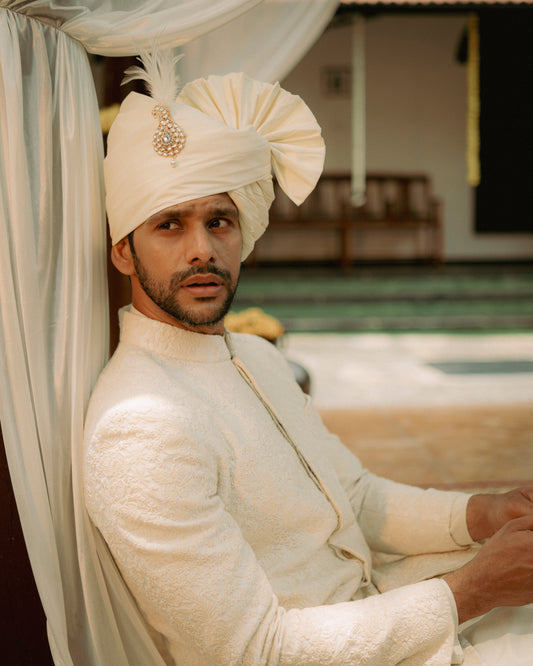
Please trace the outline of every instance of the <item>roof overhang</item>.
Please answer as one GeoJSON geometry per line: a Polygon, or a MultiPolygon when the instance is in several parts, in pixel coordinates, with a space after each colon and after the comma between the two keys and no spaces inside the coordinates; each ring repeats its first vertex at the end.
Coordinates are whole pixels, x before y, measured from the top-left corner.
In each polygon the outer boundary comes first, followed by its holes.
{"type": "Polygon", "coordinates": [[[369,7],[374,6],[379,7],[383,6],[392,7],[440,7],[451,8],[455,7],[459,8],[464,7],[472,8],[475,7],[488,6],[519,5],[523,6],[528,5],[533,5],[533,0],[340,0],[340,6],[350,6],[354,8],[361,6],[369,7]]]}

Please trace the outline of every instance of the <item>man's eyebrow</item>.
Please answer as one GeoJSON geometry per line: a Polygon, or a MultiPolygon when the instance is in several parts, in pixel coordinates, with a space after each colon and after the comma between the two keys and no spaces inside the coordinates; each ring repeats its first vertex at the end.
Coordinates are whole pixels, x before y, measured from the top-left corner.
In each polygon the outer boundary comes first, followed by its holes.
{"type": "Polygon", "coordinates": [[[170,208],[158,212],[151,216],[150,220],[154,221],[159,221],[191,214],[193,208],[170,208]]]}
{"type": "Polygon", "coordinates": [[[237,209],[229,206],[225,207],[217,207],[211,211],[208,211],[209,215],[216,217],[218,216],[223,217],[237,217],[238,213],[237,209]]]}
{"type": "MultiPolygon", "coordinates": [[[[150,219],[151,223],[155,223],[174,218],[184,217],[194,213],[194,209],[191,207],[183,207],[179,208],[170,208],[154,214],[150,219]]],[[[206,214],[211,217],[227,217],[238,218],[238,210],[231,206],[218,205],[211,209],[207,209],[206,214]]]]}

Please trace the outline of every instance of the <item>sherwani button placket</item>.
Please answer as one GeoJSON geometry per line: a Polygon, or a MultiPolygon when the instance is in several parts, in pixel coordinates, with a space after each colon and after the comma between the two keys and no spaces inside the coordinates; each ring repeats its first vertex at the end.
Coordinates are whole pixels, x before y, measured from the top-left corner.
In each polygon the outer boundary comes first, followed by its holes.
{"type": "Polygon", "coordinates": [[[310,465],[277,416],[274,410],[253,379],[248,373],[247,369],[235,355],[231,345],[228,345],[232,362],[243,379],[259,399],[271,417],[279,431],[294,450],[307,473],[320,491],[326,498],[334,510],[337,518],[337,531],[341,528],[343,523],[341,514],[335,503],[310,465]]]}

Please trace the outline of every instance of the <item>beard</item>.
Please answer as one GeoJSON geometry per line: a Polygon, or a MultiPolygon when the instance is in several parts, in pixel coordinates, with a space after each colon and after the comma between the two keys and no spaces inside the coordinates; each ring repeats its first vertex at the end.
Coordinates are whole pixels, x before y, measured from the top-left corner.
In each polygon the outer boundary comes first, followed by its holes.
{"type": "Polygon", "coordinates": [[[157,280],[151,276],[142,264],[135,253],[132,253],[137,277],[142,288],[147,295],[159,308],[182,324],[192,328],[203,326],[209,326],[217,324],[224,319],[230,308],[234,298],[238,280],[233,284],[230,272],[220,268],[210,263],[204,266],[192,267],[188,270],[174,273],[168,282],[157,280]],[[178,301],[178,295],[182,283],[193,275],[212,274],[221,278],[226,289],[226,299],[220,304],[214,303],[209,307],[210,298],[197,298],[198,303],[205,302],[205,307],[191,308],[182,307],[178,301]]]}

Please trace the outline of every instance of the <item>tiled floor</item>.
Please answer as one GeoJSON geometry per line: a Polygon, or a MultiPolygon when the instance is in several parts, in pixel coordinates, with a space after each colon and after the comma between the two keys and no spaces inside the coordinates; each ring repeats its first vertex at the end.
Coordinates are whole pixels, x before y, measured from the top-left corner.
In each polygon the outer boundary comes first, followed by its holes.
{"type": "Polygon", "coordinates": [[[291,359],[304,365],[311,375],[313,398],[326,423],[361,459],[364,464],[375,473],[400,481],[422,485],[499,484],[533,480],[533,375],[530,364],[533,359],[533,334],[475,335],[424,334],[420,335],[319,335],[291,334],[285,342],[285,353],[291,359]],[[449,374],[430,364],[466,361],[489,362],[515,361],[510,365],[500,364],[493,374],[482,372],[449,374]]]}

